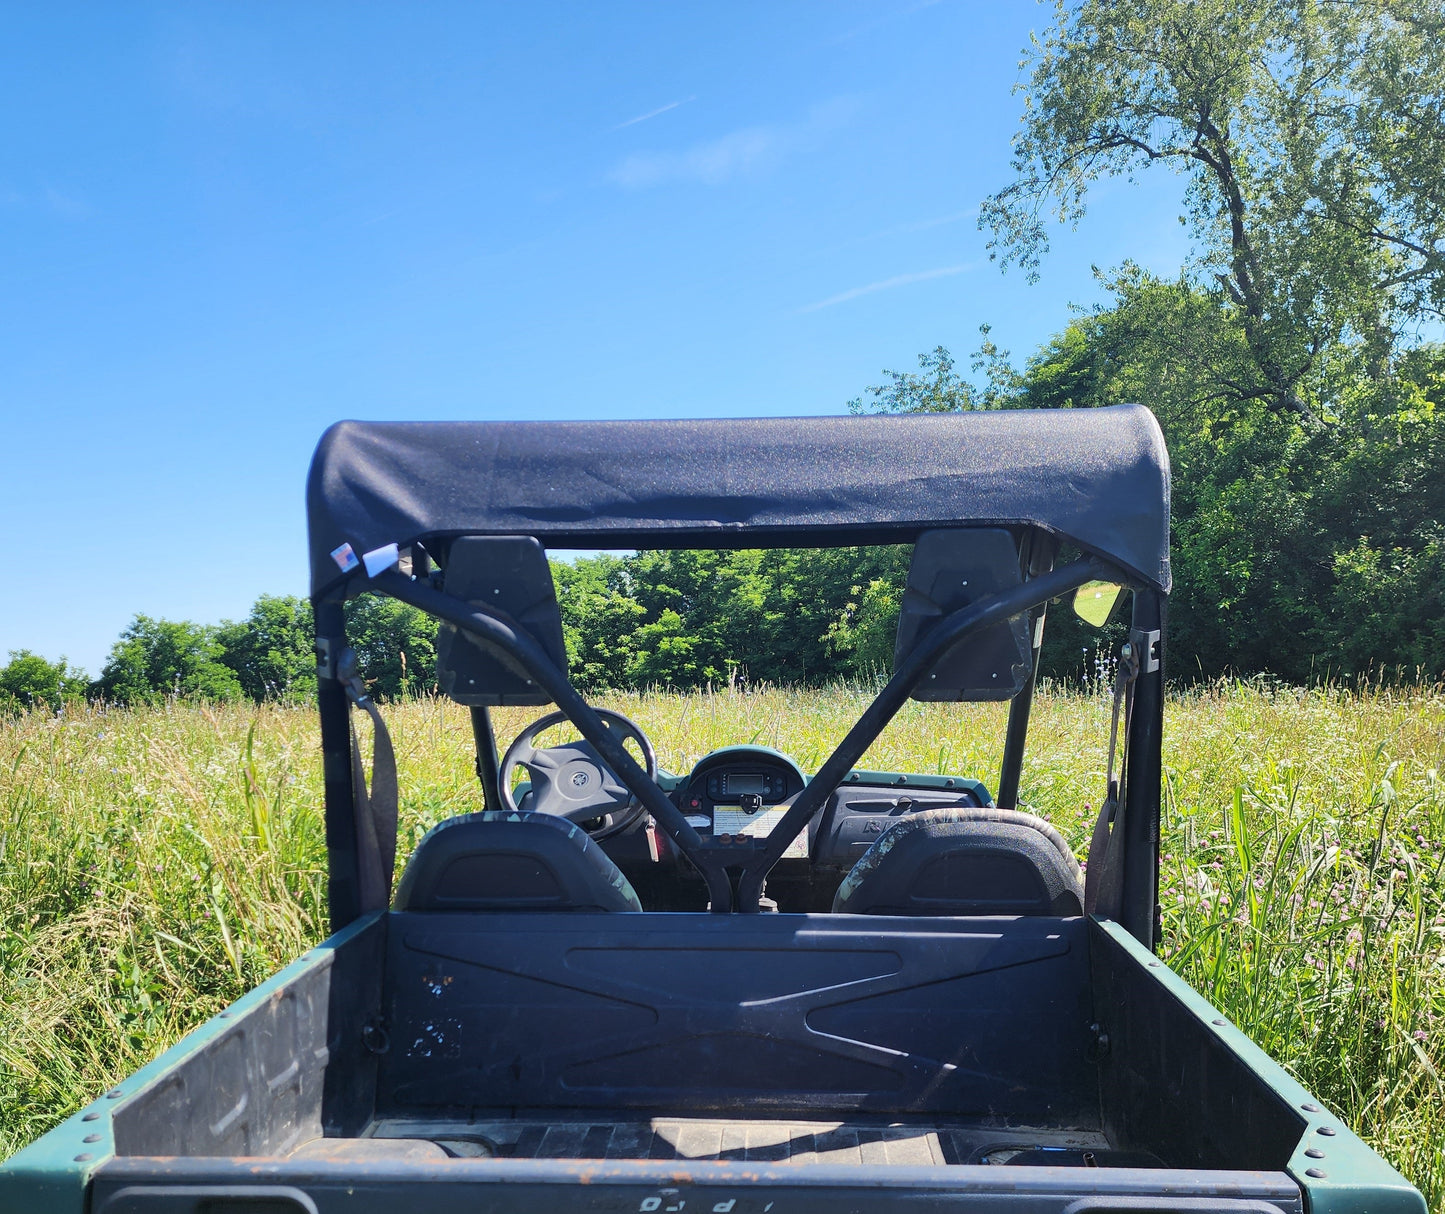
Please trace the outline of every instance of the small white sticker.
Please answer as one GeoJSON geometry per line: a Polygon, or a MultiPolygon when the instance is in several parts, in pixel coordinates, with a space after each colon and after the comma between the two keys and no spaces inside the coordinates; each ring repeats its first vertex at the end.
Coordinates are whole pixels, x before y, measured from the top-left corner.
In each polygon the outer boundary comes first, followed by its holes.
{"type": "Polygon", "coordinates": [[[364,553],[362,558],[368,577],[374,578],[380,573],[396,565],[399,560],[399,549],[395,542],[364,553]]]}
{"type": "Polygon", "coordinates": [[[349,572],[361,564],[349,543],[344,543],[329,554],[343,573],[349,572]]]}

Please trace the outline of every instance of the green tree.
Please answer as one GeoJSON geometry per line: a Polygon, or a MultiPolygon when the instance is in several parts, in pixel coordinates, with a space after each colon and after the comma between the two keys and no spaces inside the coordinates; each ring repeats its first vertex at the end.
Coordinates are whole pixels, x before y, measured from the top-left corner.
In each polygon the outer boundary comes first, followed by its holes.
{"type": "Polygon", "coordinates": [[[955,361],[949,350],[941,345],[919,356],[920,373],[883,370],[888,383],[867,387],[863,395],[847,402],[851,413],[945,413],[1007,407],[1014,403],[1024,384],[1010,361],[1008,353],[991,341],[989,324],[980,327],[981,344],[971,358],[971,372],[985,374],[982,383],[968,379],[955,370],[955,361]]]}
{"type": "Polygon", "coordinates": [[[955,359],[944,346],[940,345],[919,356],[920,373],[885,370],[881,373],[889,380],[886,384],[871,386],[864,391],[869,401],[859,396],[848,402],[849,412],[926,413],[947,413],[973,410],[978,407],[979,393],[974,385],[955,371],[955,359]]]}
{"type": "Polygon", "coordinates": [[[560,611],[571,679],[579,688],[596,691],[630,686],[630,670],[636,653],[635,631],[645,618],[646,611],[629,593],[630,577],[625,559],[605,554],[566,562],[551,562],[560,611]]]}
{"type": "Polygon", "coordinates": [[[816,550],[641,552],[624,558],[602,556],[554,566],[572,675],[581,687],[694,687],[734,680],[813,686],[877,667],[877,654],[860,650],[849,623],[850,602],[874,582],[899,588],[907,569],[908,548],[842,548],[816,550]]]}
{"type": "Polygon", "coordinates": [[[105,700],[125,704],[154,704],[172,695],[215,700],[239,699],[243,691],[234,671],[223,663],[224,648],[217,637],[217,629],[185,621],[158,619],[138,614],[113,646],[93,691],[105,700]]]}
{"type": "Polygon", "coordinates": [[[1116,281],[1115,305],[1080,318],[1028,365],[1023,403],[1096,405],[1139,399],[1150,404],[1164,428],[1174,470],[1172,536],[1175,578],[1170,621],[1176,672],[1268,671],[1296,680],[1402,664],[1439,675],[1445,662],[1431,605],[1440,601],[1428,572],[1438,567],[1438,523],[1445,514],[1445,480],[1437,474],[1445,453],[1445,349],[1427,346],[1399,353],[1388,371],[1359,366],[1332,385],[1331,424],[1309,428],[1282,417],[1266,401],[1234,390],[1251,357],[1237,315],[1188,282],[1165,283],[1133,270],[1116,281]]]}
{"type": "Polygon", "coordinates": [[[59,709],[65,702],[82,698],[89,683],[82,671],[70,667],[64,657],[53,663],[27,649],[9,652],[9,661],[0,671],[0,710],[7,705],[13,709],[44,708],[53,711],[59,709]]]}
{"type": "Polygon", "coordinates": [[[847,673],[865,677],[887,676],[892,669],[903,586],[899,582],[885,578],[873,578],[867,584],[852,587],[852,594],[827,634],[831,646],[844,662],[847,673]]]}
{"type": "Polygon", "coordinates": [[[436,691],[436,622],[420,610],[395,599],[375,594],[365,594],[346,603],[346,627],[349,644],[356,651],[362,676],[372,694],[383,699],[393,699],[436,691]]]}
{"type": "MultiPolygon", "coordinates": [[[[1177,676],[1270,672],[1294,681],[1398,667],[1433,678],[1444,673],[1440,521],[1445,515],[1445,348],[1424,346],[1397,354],[1392,369],[1372,374],[1362,363],[1333,386],[1332,424],[1309,428],[1277,413],[1266,400],[1235,390],[1252,358],[1235,312],[1189,281],[1164,282],[1128,267],[1114,279],[1114,304],[1078,317],[1026,363],[1013,403],[1035,407],[1091,407],[1130,401],[1147,401],[1161,421],[1173,462],[1172,544],[1175,585],[1170,607],[1171,671],[1177,676]]],[[[1042,670],[1055,678],[1087,675],[1100,638],[1056,608],[1046,629],[1042,670]]]]}
{"type": "Polygon", "coordinates": [[[256,601],[247,617],[241,621],[223,623],[216,633],[223,650],[222,662],[234,671],[244,694],[256,701],[313,695],[316,687],[316,662],[312,613],[309,601],[292,596],[261,595],[256,601]]]}
{"type": "Polygon", "coordinates": [[[1229,308],[1248,358],[1230,391],[1307,425],[1330,420],[1337,381],[1361,361],[1377,372],[1385,368],[1401,336],[1422,315],[1440,316],[1445,303],[1445,25],[1438,6],[1410,0],[1347,4],[1315,0],[1089,0],[1070,6],[1059,0],[1054,24],[1033,48],[1023,124],[1014,141],[1015,180],[985,202],[980,215],[995,255],[1035,273],[1048,244],[1046,219],[1076,222],[1094,181],[1163,164],[1186,176],[1187,220],[1198,244],[1189,279],[1229,308]]]}

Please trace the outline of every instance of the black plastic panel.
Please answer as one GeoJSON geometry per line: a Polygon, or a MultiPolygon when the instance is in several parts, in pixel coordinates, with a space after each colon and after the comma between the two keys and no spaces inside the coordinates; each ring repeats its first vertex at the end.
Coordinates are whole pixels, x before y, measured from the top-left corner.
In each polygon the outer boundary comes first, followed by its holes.
{"type": "Polygon", "coordinates": [[[749,1111],[829,1109],[997,1118],[1001,1123],[1079,1126],[1098,1124],[1097,1075],[1087,1056],[1092,1038],[1087,961],[1082,920],[916,920],[844,916],[554,916],[500,913],[491,915],[395,914],[391,922],[386,1013],[393,1043],[379,1077],[378,1116],[407,1116],[514,1106],[732,1111],[743,1098],[749,1111]]]}
{"type": "MultiPolygon", "coordinates": [[[[997,528],[958,528],[927,531],[920,535],[914,549],[899,618],[894,664],[897,669],[940,619],[954,612],[1021,585],[1022,575],[1018,542],[1008,530],[997,528]]],[[[911,696],[920,701],[992,701],[1010,699],[1022,689],[1032,672],[1032,655],[1027,616],[1018,616],[985,629],[945,654],[911,696]]]]}
{"type": "MultiPolygon", "coordinates": [[[[450,544],[444,581],[446,592],[468,603],[506,613],[530,633],[555,664],[565,671],[567,663],[559,609],[552,575],[542,546],[531,536],[462,537],[450,544]]],[[[437,679],[442,691],[457,703],[472,706],[545,705],[550,698],[520,669],[502,655],[444,623],[437,632],[437,679]]]]}
{"type": "Polygon", "coordinates": [[[324,1133],[358,1133],[371,1119],[376,1060],[362,1046],[362,1025],[377,1014],[386,923],[383,918],[327,955],[330,960],[288,983],[270,999],[244,1013],[159,1081],[117,1107],[112,1120],[117,1155],[233,1156],[285,1154],[297,1144],[324,1133]]]}
{"type": "Polygon", "coordinates": [[[1099,1066],[1105,1126],[1116,1145],[1148,1149],[1178,1168],[1283,1168],[1288,1164],[1305,1125],[1304,1119],[1275,1093],[1232,1051],[1180,1005],[1173,995],[1102,931],[1094,927],[1089,944],[1101,1025],[1110,1045],[1099,1066]]]}

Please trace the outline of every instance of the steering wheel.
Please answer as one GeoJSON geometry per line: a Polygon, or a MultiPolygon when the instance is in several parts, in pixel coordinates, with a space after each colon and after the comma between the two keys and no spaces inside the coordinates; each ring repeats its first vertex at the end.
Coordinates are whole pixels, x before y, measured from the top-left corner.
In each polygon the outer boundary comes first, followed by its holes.
{"type": "MultiPolygon", "coordinates": [[[[555,747],[537,748],[534,740],[547,729],[569,719],[560,711],[542,716],[523,729],[507,749],[499,767],[498,790],[504,811],[518,812],[510,782],[517,765],[526,766],[532,780],[530,812],[555,815],[584,826],[591,839],[602,840],[631,827],[646,811],[585,739],[555,747]]],[[[612,732],[636,741],[642,751],[647,778],[656,780],[657,762],[653,746],[637,724],[618,712],[597,708],[597,714],[612,732]]]]}

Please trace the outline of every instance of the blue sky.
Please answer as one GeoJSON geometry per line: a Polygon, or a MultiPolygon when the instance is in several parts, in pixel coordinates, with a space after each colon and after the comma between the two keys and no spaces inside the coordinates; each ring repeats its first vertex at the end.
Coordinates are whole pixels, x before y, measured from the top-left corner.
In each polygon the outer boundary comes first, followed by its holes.
{"type": "Polygon", "coordinates": [[[113,640],[136,613],[210,621],[243,616],[258,593],[305,590],[303,484],[310,453],[324,426],[339,418],[542,418],[835,413],[869,384],[942,342],[966,363],[982,322],[1020,360],[1098,297],[1091,269],[1133,259],[1170,274],[1188,253],[1178,216],[1181,181],[1162,172],[1097,189],[1080,230],[1060,233],[1037,286],[990,266],[975,216],[979,200],[1006,182],[1021,51],[1053,9],[1030,2],[458,5],[321,4],[8,6],[0,66],[0,425],[11,554],[0,576],[0,652],[24,647],[98,671],[113,640]]]}

